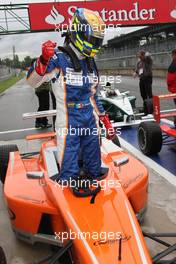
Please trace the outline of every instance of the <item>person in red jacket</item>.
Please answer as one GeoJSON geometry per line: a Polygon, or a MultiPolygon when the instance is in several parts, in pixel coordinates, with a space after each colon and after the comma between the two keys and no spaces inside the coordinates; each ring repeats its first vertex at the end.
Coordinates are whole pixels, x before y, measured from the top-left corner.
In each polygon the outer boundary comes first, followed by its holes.
{"type": "MultiPolygon", "coordinates": [[[[172,52],[172,58],[173,58],[172,62],[169,67],[168,70],[167,76],[167,80],[168,90],[172,93],[176,93],[176,50],[175,48],[172,52]]],[[[174,120],[175,128],[176,126],[176,118],[175,116],[174,120]]],[[[176,106],[176,99],[174,99],[174,102],[176,106]]]]}

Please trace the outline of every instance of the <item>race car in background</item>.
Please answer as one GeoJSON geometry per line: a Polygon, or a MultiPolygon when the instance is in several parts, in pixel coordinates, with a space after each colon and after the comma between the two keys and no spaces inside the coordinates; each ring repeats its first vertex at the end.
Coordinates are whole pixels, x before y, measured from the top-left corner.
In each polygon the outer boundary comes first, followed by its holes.
{"type": "Polygon", "coordinates": [[[134,96],[130,96],[128,91],[122,93],[117,89],[112,89],[109,91],[108,91],[105,89],[99,91],[99,96],[103,105],[105,110],[109,115],[110,120],[114,122],[129,122],[133,120],[134,120],[134,115],[136,108],[135,101],[136,103],[136,97],[134,96]]]}
{"type": "Polygon", "coordinates": [[[143,120],[152,121],[153,119],[153,115],[151,115],[153,111],[153,106],[151,100],[146,100],[146,102],[144,102],[144,106],[141,108],[137,108],[136,105],[136,97],[131,95],[129,91],[121,92],[117,89],[108,89],[104,88],[100,90],[98,95],[102,103],[107,114],[108,114],[110,119],[113,124],[114,127],[123,127],[134,126],[139,125],[143,120]]]}

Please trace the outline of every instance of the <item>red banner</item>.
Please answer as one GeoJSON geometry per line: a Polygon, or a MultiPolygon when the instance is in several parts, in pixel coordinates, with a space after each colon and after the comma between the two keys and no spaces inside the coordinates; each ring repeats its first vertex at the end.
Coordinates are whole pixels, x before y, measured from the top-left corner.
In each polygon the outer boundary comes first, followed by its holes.
{"type": "Polygon", "coordinates": [[[31,25],[31,30],[48,30],[64,26],[69,24],[69,20],[72,16],[75,11],[78,7],[82,7],[90,9],[98,12],[104,21],[108,25],[122,25],[126,26],[133,25],[146,25],[162,23],[171,23],[176,22],[176,0],[126,0],[122,1],[116,0],[103,0],[105,1],[73,2],[50,3],[36,4],[29,4],[29,13],[31,25]]]}

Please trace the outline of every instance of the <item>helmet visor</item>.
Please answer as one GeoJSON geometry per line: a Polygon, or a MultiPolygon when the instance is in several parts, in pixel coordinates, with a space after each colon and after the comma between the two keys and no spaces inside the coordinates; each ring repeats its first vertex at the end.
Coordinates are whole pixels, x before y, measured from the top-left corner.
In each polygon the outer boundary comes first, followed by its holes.
{"type": "Polygon", "coordinates": [[[104,39],[92,36],[89,36],[88,38],[88,42],[93,45],[94,48],[100,48],[102,46],[103,40],[104,39]]]}
{"type": "Polygon", "coordinates": [[[79,30],[78,34],[80,38],[83,42],[85,41],[92,45],[92,47],[97,49],[101,47],[103,42],[103,38],[96,37],[92,35],[87,35],[86,32],[80,31],[79,30]]]}

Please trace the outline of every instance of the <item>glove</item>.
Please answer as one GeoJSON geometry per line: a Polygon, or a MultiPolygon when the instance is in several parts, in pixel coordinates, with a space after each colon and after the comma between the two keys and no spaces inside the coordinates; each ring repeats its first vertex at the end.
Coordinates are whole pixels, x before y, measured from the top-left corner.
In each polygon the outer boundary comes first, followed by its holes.
{"type": "Polygon", "coordinates": [[[55,51],[54,50],[55,46],[56,48],[56,43],[53,42],[49,40],[50,41],[48,41],[44,43],[43,42],[42,49],[42,55],[37,60],[35,69],[38,74],[42,76],[45,74],[47,67],[49,61],[51,57],[53,57],[55,51]]]}
{"type": "Polygon", "coordinates": [[[111,123],[107,114],[105,115],[99,116],[100,120],[104,125],[107,131],[107,139],[111,140],[116,136],[115,131],[111,123]]]}
{"type": "Polygon", "coordinates": [[[50,58],[54,56],[54,52],[55,52],[54,50],[57,44],[56,43],[49,40],[47,42],[43,43],[42,48],[42,59],[47,63],[50,59],[50,58]]]}

